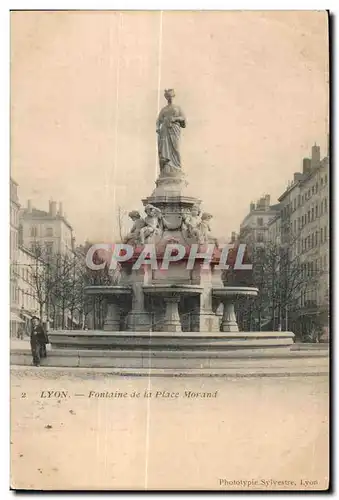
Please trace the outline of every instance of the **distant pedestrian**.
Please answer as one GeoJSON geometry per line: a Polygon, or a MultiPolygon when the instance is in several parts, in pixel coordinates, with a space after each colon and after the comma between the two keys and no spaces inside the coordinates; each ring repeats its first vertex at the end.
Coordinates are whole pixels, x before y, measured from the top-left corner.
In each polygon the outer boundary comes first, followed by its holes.
{"type": "Polygon", "coordinates": [[[24,337],[24,328],[21,323],[18,328],[17,334],[17,338],[22,340],[24,337]]]}
{"type": "Polygon", "coordinates": [[[31,350],[33,359],[33,364],[36,366],[40,366],[40,362],[41,358],[46,358],[47,356],[46,344],[50,343],[49,342],[48,336],[40,321],[38,317],[32,317],[32,325],[30,337],[31,350]]]}

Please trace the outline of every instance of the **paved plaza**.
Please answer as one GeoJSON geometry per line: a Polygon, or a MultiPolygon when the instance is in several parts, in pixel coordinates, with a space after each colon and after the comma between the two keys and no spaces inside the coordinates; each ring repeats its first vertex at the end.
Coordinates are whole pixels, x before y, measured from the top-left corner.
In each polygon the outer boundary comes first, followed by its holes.
{"type": "Polygon", "coordinates": [[[327,487],[328,469],[328,378],[323,376],[303,377],[226,378],[116,377],[103,370],[20,367],[11,367],[11,483],[13,488],[66,489],[225,489],[244,488],[239,481],[257,481],[257,489],[296,488],[323,489],[327,487]]]}

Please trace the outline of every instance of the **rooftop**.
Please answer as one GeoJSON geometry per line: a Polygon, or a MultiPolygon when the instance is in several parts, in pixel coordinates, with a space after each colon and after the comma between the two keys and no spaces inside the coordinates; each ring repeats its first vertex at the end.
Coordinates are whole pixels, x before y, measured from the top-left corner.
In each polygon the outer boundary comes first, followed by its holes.
{"type": "Polygon", "coordinates": [[[63,221],[71,231],[73,231],[73,227],[71,225],[67,220],[64,215],[62,215],[58,213],[56,215],[52,215],[52,214],[46,211],[33,208],[29,211],[26,207],[22,213],[22,217],[27,220],[32,219],[37,219],[58,220],[63,221]]]}

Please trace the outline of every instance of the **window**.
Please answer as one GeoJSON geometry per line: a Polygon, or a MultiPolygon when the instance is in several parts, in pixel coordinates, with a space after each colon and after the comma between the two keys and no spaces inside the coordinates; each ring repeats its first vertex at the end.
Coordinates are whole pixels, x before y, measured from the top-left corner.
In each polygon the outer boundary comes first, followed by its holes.
{"type": "Polygon", "coordinates": [[[315,188],[316,194],[318,191],[318,186],[319,188],[318,183],[317,181],[315,188]]]}
{"type": "Polygon", "coordinates": [[[304,202],[304,194],[301,198],[302,205],[304,202]]]}
{"type": "Polygon", "coordinates": [[[320,181],[321,186],[323,186],[323,182],[324,182],[322,177],[320,181]]]}
{"type": "Polygon", "coordinates": [[[309,224],[310,221],[310,217],[311,213],[312,212],[308,211],[307,216],[307,221],[309,224]]]}
{"type": "Polygon", "coordinates": [[[311,194],[310,188],[308,191],[308,198],[310,198],[311,194]]]}
{"type": "Polygon", "coordinates": [[[312,233],[311,240],[311,248],[314,248],[314,233],[312,233]]]}
{"type": "Polygon", "coordinates": [[[296,211],[296,205],[297,201],[295,197],[293,204],[294,211],[295,209],[296,211]]]}
{"type": "Polygon", "coordinates": [[[324,211],[324,204],[322,200],[321,204],[321,208],[320,213],[322,215],[324,211]]]}
{"type": "Polygon", "coordinates": [[[317,247],[318,243],[318,231],[316,231],[315,234],[315,244],[317,247]]]}
{"type": "Polygon", "coordinates": [[[317,219],[318,215],[318,205],[316,205],[315,210],[315,216],[317,219]]]}
{"type": "Polygon", "coordinates": [[[46,229],[46,236],[51,237],[53,237],[53,228],[49,227],[47,228],[46,229]]]}
{"type": "Polygon", "coordinates": [[[259,242],[263,242],[264,240],[264,236],[262,232],[258,232],[257,237],[257,241],[259,242]]]}
{"type": "Polygon", "coordinates": [[[327,174],[325,174],[325,178],[324,183],[327,184],[328,180],[327,174]]]}
{"type": "Polygon", "coordinates": [[[324,201],[324,212],[327,213],[327,198],[325,198],[324,201]]]}
{"type": "Polygon", "coordinates": [[[296,232],[297,228],[297,222],[298,221],[294,220],[294,232],[296,232]]]}
{"type": "Polygon", "coordinates": [[[301,227],[301,219],[302,218],[298,217],[298,229],[302,228],[301,227]]]}
{"type": "Polygon", "coordinates": [[[258,217],[257,221],[258,225],[259,226],[263,226],[263,218],[262,217],[258,217]]]}
{"type": "Polygon", "coordinates": [[[313,222],[314,218],[314,208],[312,208],[311,211],[311,219],[313,222]]]}
{"type": "Polygon", "coordinates": [[[312,186],[312,196],[315,192],[315,186],[312,186]]]}
{"type": "Polygon", "coordinates": [[[46,253],[49,255],[51,255],[53,252],[53,242],[45,242],[46,253]]]}
{"type": "Polygon", "coordinates": [[[325,226],[324,229],[324,242],[328,241],[327,240],[327,226],[325,226]]]}
{"type": "Polygon", "coordinates": [[[31,233],[31,237],[37,237],[37,227],[33,226],[31,228],[30,235],[31,233]]]}
{"type": "Polygon", "coordinates": [[[324,268],[327,269],[327,257],[325,254],[324,259],[324,268]]]}
{"type": "Polygon", "coordinates": [[[299,193],[298,198],[298,206],[302,205],[301,204],[301,196],[299,193]]]}
{"type": "Polygon", "coordinates": [[[321,228],[320,233],[320,243],[323,243],[323,228],[321,228]]]}

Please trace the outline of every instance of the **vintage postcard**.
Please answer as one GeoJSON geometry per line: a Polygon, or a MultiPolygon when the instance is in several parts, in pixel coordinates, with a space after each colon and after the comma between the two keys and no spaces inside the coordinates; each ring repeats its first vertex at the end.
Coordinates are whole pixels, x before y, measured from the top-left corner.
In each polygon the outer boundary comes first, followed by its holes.
{"type": "Polygon", "coordinates": [[[330,254],[329,12],[321,11],[22,11],[11,11],[10,332],[11,410],[11,488],[15,490],[120,490],[303,491],[328,490],[330,483],[329,434],[330,254]]]}

